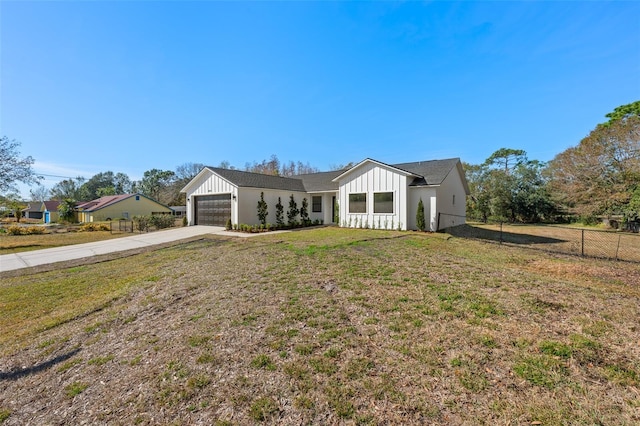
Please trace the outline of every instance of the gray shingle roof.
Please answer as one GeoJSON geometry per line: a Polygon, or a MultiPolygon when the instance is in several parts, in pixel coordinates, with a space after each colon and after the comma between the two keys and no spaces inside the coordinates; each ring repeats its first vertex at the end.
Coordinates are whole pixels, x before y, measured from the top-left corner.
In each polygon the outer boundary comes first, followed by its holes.
{"type": "MultiPolygon", "coordinates": [[[[206,167],[214,172],[239,187],[247,187],[306,192],[337,191],[339,187],[338,182],[331,181],[347,171],[348,169],[285,177],[235,170],[225,169],[214,167],[206,167]]],[[[389,165],[419,176],[412,181],[411,186],[432,185],[440,185],[460,160],[456,158],[450,159],[424,161],[389,165]]]]}
{"type": "Polygon", "coordinates": [[[451,171],[457,164],[460,160],[456,158],[451,159],[435,160],[396,164],[392,166],[424,177],[422,178],[417,178],[410,184],[411,186],[432,185],[440,185],[451,171]]]}
{"type": "Polygon", "coordinates": [[[236,170],[225,169],[214,167],[207,167],[212,171],[239,187],[246,187],[272,189],[280,190],[306,192],[305,188],[301,179],[289,178],[283,177],[236,170]]]}
{"type": "Polygon", "coordinates": [[[338,191],[339,187],[338,182],[332,182],[333,179],[346,171],[346,169],[334,171],[324,172],[294,176],[296,178],[301,179],[305,188],[306,188],[307,192],[330,191],[338,191]]]}

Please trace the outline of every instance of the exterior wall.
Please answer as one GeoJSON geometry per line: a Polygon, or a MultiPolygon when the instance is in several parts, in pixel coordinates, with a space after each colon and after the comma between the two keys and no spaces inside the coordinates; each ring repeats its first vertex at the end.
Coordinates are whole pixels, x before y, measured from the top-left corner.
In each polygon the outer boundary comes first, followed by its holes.
{"type": "Polygon", "coordinates": [[[44,215],[45,215],[44,219],[46,224],[47,223],[58,222],[59,220],[59,215],[58,211],[51,211],[45,210],[44,215]]]}
{"type": "Polygon", "coordinates": [[[325,192],[323,193],[312,193],[308,194],[307,198],[309,202],[309,216],[312,221],[316,220],[320,220],[323,224],[329,224],[333,223],[333,197],[336,197],[336,204],[338,201],[338,192],[325,192]],[[312,212],[312,196],[322,196],[322,201],[321,212],[312,212]]]}
{"type": "Polygon", "coordinates": [[[135,216],[142,215],[150,215],[153,213],[162,213],[171,214],[171,210],[168,208],[143,196],[136,200],[136,195],[101,209],[91,212],[80,212],[79,219],[82,222],[92,222],[103,221],[109,219],[115,220],[121,218],[126,218],[131,219],[135,216]]]}
{"type": "Polygon", "coordinates": [[[409,187],[408,194],[408,229],[413,230],[417,230],[417,224],[416,217],[419,200],[422,199],[424,209],[425,221],[428,230],[434,232],[436,231],[437,221],[437,191],[435,187],[409,187]]]}
{"type": "Polygon", "coordinates": [[[441,213],[439,227],[439,229],[460,225],[466,223],[466,194],[463,183],[457,168],[453,168],[442,184],[437,190],[438,206],[438,212],[441,213]]]}
{"type": "MultiPolygon", "coordinates": [[[[239,188],[238,196],[236,201],[232,201],[232,217],[234,209],[237,213],[237,221],[233,221],[234,224],[245,224],[252,225],[260,223],[257,214],[257,204],[260,199],[261,192],[264,192],[264,199],[267,204],[267,208],[268,214],[266,219],[267,223],[276,224],[276,206],[280,197],[283,208],[283,219],[285,224],[288,222],[287,215],[291,193],[293,196],[299,210],[301,206],[303,198],[307,198],[309,205],[309,213],[311,209],[311,196],[303,192],[253,188],[239,188]]],[[[298,215],[296,220],[300,221],[300,216],[298,215]]],[[[313,219],[310,212],[310,218],[313,219]]]]}
{"type": "Polygon", "coordinates": [[[339,183],[340,226],[349,227],[371,227],[393,229],[407,229],[407,177],[374,163],[366,163],[343,178],[339,183]],[[375,192],[393,192],[394,213],[374,213],[374,196],[375,192]],[[366,213],[349,213],[349,195],[355,193],[366,193],[366,213]]]}
{"type": "Polygon", "coordinates": [[[238,188],[226,180],[214,173],[208,171],[194,181],[186,194],[187,205],[186,206],[186,214],[190,225],[194,224],[194,213],[193,208],[194,204],[193,197],[201,195],[232,194],[231,213],[231,219],[234,224],[240,223],[238,216],[238,188]]]}

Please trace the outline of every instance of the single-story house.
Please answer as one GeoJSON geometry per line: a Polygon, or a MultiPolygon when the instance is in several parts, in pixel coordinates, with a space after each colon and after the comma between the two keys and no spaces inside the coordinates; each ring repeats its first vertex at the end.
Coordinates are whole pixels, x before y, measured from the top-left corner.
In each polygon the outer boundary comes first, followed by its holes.
{"type": "Polygon", "coordinates": [[[30,202],[25,209],[22,210],[23,216],[28,219],[36,219],[41,220],[45,223],[57,222],[59,218],[58,207],[61,202],[54,200],[48,201],[30,202]]]}
{"type": "Polygon", "coordinates": [[[224,226],[229,219],[234,224],[258,224],[257,205],[262,192],[268,208],[267,222],[275,224],[276,206],[279,197],[284,209],[285,223],[291,194],[300,208],[303,199],[307,199],[310,220],[319,220],[326,224],[335,223],[336,212],[339,227],[364,227],[390,229],[417,229],[416,216],[419,200],[423,201],[427,228],[432,231],[465,223],[466,207],[466,197],[469,191],[460,159],[433,160],[391,165],[367,158],[354,166],[343,170],[284,177],[211,167],[205,167],[180,191],[186,193],[187,207],[186,214],[190,225],[207,225],[224,226]]]}
{"type": "Polygon", "coordinates": [[[140,193],[130,194],[106,196],[87,202],[79,203],[76,207],[77,218],[79,222],[89,222],[106,221],[122,219],[131,219],[135,216],[139,216],[157,214],[172,214],[172,210],[168,207],[140,193]]]}

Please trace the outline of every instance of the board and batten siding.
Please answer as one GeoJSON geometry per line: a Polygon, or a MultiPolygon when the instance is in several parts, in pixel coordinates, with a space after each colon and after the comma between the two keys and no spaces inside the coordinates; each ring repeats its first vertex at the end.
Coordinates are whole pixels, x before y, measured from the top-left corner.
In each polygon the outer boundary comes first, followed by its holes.
{"type": "Polygon", "coordinates": [[[363,165],[340,180],[339,200],[340,218],[340,226],[347,227],[370,227],[393,229],[407,229],[407,211],[406,207],[407,193],[407,177],[392,170],[373,163],[363,165]],[[393,213],[374,213],[374,194],[380,192],[393,192],[393,213]],[[356,193],[366,193],[366,213],[349,213],[349,195],[356,193]]]}
{"type": "Polygon", "coordinates": [[[201,176],[192,181],[186,194],[187,203],[186,214],[191,226],[194,222],[194,213],[193,209],[195,204],[194,197],[204,195],[231,194],[232,201],[231,206],[231,218],[233,223],[238,223],[238,211],[237,204],[234,200],[234,195],[237,199],[238,193],[238,188],[227,180],[208,170],[206,170],[201,176]]]}

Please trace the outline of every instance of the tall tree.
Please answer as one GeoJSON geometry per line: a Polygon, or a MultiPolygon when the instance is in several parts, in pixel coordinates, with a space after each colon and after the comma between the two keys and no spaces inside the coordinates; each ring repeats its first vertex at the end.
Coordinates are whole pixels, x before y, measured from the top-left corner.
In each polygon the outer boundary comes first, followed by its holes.
{"type": "Polygon", "coordinates": [[[13,191],[18,192],[17,182],[21,182],[29,185],[37,183],[42,178],[33,171],[32,166],[35,160],[31,156],[21,157],[19,150],[20,143],[15,140],[10,140],[7,136],[3,136],[0,140],[0,193],[13,191]]]}
{"type": "Polygon", "coordinates": [[[636,186],[640,179],[640,116],[631,115],[625,118],[613,121],[607,126],[599,125],[575,147],[570,148],[557,155],[551,162],[548,171],[550,178],[550,189],[556,198],[579,215],[588,216],[621,212],[629,202],[636,186]]]}
{"type": "Polygon", "coordinates": [[[637,117],[640,116],[640,100],[635,102],[617,107],[612,112],[605,115],[610,120],[602,124],[607,127],[610,126],[613,122],[635,116],[637,117]]]}
{"type": "Polygon", "coordinates": [[[86,180],[82,177],[78,177],[74,179],[66,179],[61,181],[54,185],[50,191],[50,194],[52,199],[61,201],[65,199],[70,199],[78,201],[89,201],[89,199],[84,199],[82,198],[80,189],[86,180]]]}
{"type": "Polygon", "coordinates": [[[50,191],[48,189],[41,185],[37,185],[35,188],[30,190],[30,197],[31,201],[45,201],[49,200],[50,195],[50,191]]]}
{"type": "Polygon", "coordinates": [[[151,169],[152,170],[145,171],[142,179],[135,186],[136,191],[148,196],[164,204],[168,204],[173,200],[173,195],[170,188],[175,180],[175,173],[169,170],[151,169]]]}
{"type": "Polygon", "coordinates": [[[555,216],[556,208],[547,190],[547,182],[544,178],[542,173],[546,165],[536,160],[529,161],[524,150],[502,148],[495,152],[481,165],[465,165],[465,171],[471,193],[467,207],[467,214],[471,217],[479,218],[485,221],[489,219],[528,222],[536,222],[542,220],[550,220],[555,216]]]}

